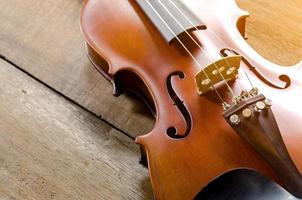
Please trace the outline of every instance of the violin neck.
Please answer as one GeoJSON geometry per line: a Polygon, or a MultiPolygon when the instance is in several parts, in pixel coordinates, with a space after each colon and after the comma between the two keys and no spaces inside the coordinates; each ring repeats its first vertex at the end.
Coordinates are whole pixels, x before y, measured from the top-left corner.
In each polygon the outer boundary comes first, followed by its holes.
{"type": "Polygon", "coordinates": [[[181,0],[162,0],[158,1],[150,0],[135,0],[136,2],[145,13],[151,21],[168,43],[170,43],[175,37],[179,35],[185,31],[189,31],[199,29],[204,29],[206,28],[204,24],[181,0]]]}

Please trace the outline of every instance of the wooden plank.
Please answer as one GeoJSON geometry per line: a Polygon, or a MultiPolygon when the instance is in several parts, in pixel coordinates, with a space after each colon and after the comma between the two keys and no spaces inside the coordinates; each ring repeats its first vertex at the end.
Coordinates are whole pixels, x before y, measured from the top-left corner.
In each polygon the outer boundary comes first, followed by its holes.
{"type": "Polygon", "coordinates": [[[5,62],[0,61],[0,163],[0,199],[31,200],[45,200],[62,199],[66,200],[113,199],[152,199],[151,186],[149,181],[147,169],[138,164],[138,148],[131,139],[109,126],[93,115],[72,103],[5,62]]]}
{"type": "Polygon", "coordinates": [[[0,54],[16,64],[51,87],[63,94],[117,127],[135,137],[136,135],[146,133],[151,129],[154,122],[144,105],[133,98],[124,95],[118,98],[113,98],[112,93],[112,86],[109,82],[99,75],[89,62],[87,58],[83,40],[80,31],[79,19],[82,1],[66,0],[51,1],[37,0],[0,0],[0,16],[1,20],[0,25],[0,54]]]}
{"type": "Polygon", "coordinates": [[[266,58],[282,65],[292,65],[297,63],[302,60],[302,11],[301,13],[302,4],[302,0],[277,0],[279,1],[271,0],[252,0],[254,1],[246,0],[237,0],[239,7],[250,12],[251,16],[248,18],[247,25],[247,29],[248,43],[262,55],[266,58]]]}
{"type": "MultiPolygon", "coordinates": [[[[124,95],[118,98],[113,98],[111,94],[112,87],[106,80],[96,73],[87,60],[83,43],[79,28],[79,14],[82,1],[66,0],[59,0],[54,2],[39,0],[0,0],[0,7],[0,30],[0,53],[39,79],[73,100],[134,137],[147,132],[152,128],[154,122],[144,107],[135,100],[124,95]]],[[[281,0],[277,2],[273,0],[260,1],[237,0],[240,6],[251,13],[247,26],[248,41],[256,50],[267,58],[279,64],[293,64],[302,59],[302,37],[301,14],[302,0],[281,0]]]]}

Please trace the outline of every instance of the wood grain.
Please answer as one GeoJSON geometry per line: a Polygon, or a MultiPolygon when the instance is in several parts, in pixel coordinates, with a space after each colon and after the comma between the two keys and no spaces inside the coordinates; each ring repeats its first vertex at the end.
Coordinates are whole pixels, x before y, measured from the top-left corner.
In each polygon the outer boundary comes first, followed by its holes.
{"type": "MultiPolygon", "coordinates": [[[[134,137],[145,133],[152,129],[154,122],[142,104],[134,99],[124,95],[118,98],[112,98],[112,86],[92,68],[86,57],[83,42],[79,28],[79,14],[82,2],[81,0],[62,0],[54,1],[30,0],[26,1],[18,0],[1,0],[0,5],[0,15],[1,19],[0,26],[0,54],[12,61],[37,78],[112,124],[134,137]]],[[[250,12],[251,16],[248,20],[247,26],[248,42],[263,56],[279,64],[293,64],[302,59],[301,17],[302,0],[281,0],[277,2],[273,0],[260,1],[242,0],[237,0],[240,7],[250,12]]]]}
{"type": "Polygon", "coordinates": [[[262,55],[266,58],[273,61],[278,64],[285,65],[292,65],[297,63],[302,60],[302,14],[301,10],[302,6],[302,1],[298,0],[281,0],[277,1],[273,0],[267,0],[263,1],[259,0],[237,0],[238,4],[241,9],[246,10],[250,13],[250,17],[248,18],[246,30],[248,38],[248,43],[262,55]]]}
{"type": "Polygon", "coordinates": [[[118,98],[113,98],[111,84],[97,73],[87,59],[83,40],[80,31],[79,18],[82,1],[78,0],[62,0],[54,1],[32,0],[27,1],[19,0],[1,0],[0,3],[0,54],[16,64],[26,71],[53,88],[81,105],[134,137],[147,132],[152,128],[153,120],[143,104],[138,102],[136,99],[124,95],[118,98]]]}
{"type": "Polygon", "coordinates": [[[0,199],[31,200],[69,199],[73,200],[78,199],[151,199],[151,186],[149,182],[147,169],[143,168],[138,162],[138,148],[131,140],[116,130],[107,125],[94,116],[63,98],[7,63],[0,61],[0,170],[0,199]]]}

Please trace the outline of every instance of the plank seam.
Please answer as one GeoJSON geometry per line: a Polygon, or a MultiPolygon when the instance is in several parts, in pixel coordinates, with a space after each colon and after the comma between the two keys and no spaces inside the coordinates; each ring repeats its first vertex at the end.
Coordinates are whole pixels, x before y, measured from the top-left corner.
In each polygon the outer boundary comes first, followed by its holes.
{"type": "Polygon", "coordinates": [[[113,124],[109,122],[100,116],[97,115],[97,114],[86,108],[77,102],[72,99],[61,92],[57,90],[51,86],[39,79],[35,76],[22,68],[15,63],[10,60],[6,57],[0,54],[0,59],[8,63],[28,76],[46,87],[51,90],[57,94],[61,96],[73,104],[77,106],[91,114],[96,117],[100,120],[106,124],[119,131],[129,138],[133,140],[135,140],[136,139],[129,134],[117,127],[113,124]]]}

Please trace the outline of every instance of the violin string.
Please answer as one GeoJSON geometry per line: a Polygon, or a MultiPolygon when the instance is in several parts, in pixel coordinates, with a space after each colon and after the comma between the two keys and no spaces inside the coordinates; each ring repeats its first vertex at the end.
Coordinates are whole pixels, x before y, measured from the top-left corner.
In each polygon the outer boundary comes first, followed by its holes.
{"type": "MultiPolygon", "coordinates": [[[[186,16],[183,12],[172,0],[168,0],[178,11],[193,27],[194,29],[198,31],[199,30],[189,18],[189,17],[186,16]]],[[[215,32],[211,30],[206,30],[210,32],[211,32],[214,37],[215,37],[223,43],[225,42],[215,33],[215,32]]],[[[254,87],[254,86],[247,73],[244,69],[242,69],[249,82],[252,87],[253,89],[254,87]]],[[[225,61],[227,64],[229,68],[230,66],[230,65],[228,61],[226,60],[225,61]]],[[[225,56],[221,53],[219,54],[223,57],[225,56]]]]}
{"type": "Polygon", "coordinates": [[[250,78],[245,70],[244,69],[244,73],[250,84],[252,88],[255,88],[250,78]]]}
{"type": "Polygon", "coordinates": [[[205,71],[202,66],[193,55],[188,49],[185,45],[176,34],[167,23],[158,12],[154,7],[149,1],[150,0],[145,0],[148,4],[150,7],[154,12],[160,19],[165,25],[168,29],[174,36],[181,45],[190,56],[193,60],[202,70],[202,71],[205,75],[208,80],[210,80],[210,83],[215,92],[221,101],[222,103],[226,103],[222,98],[217,89],[208,75],[205,71]]]}
{"type": "MultiPolygon", "coordinates": [[[[197,46],[200,50],[202,50],[208,57],[212,57],[211,56],[206,49],[201,46],[191,35],[186,29],[167,8],[161,1],[162,0],[157,0],[161,5],[168,13],[174,20],[183,30],[197,46]]],[[[233,91],[223,75],[222,75],[215,62],[213,63],[217,71],[220,75],[228,89],[231,93],[233,97],[235,96],[233,91]]]]}

